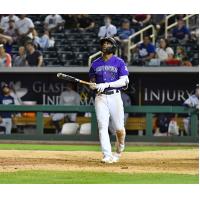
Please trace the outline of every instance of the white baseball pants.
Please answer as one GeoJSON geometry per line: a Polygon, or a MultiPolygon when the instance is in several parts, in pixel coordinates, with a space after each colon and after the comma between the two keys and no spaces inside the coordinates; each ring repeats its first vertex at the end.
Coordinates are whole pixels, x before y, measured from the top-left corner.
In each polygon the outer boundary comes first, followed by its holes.
{"type": "Polygon", "coordinates": [[[124,130],[124,110],[120,92],[112,94],[108,95],[104,94],[96,95],[95,102],[95,107],[98,125],[99,131],[99,135],[102,152],[104,156],[112,156],[112,151],[109,134],[108,135],[109,119],[111,117],[112,122],[114,130],[124,130]]]}
{"type": "Polygon", "coordinates": [[[10,118],[3,118],[2,121],[2,123],[0,123],[1,126],[5,127],[5,134],[7,135],[11,134],[12,124],[12,119],[10,118]]]}

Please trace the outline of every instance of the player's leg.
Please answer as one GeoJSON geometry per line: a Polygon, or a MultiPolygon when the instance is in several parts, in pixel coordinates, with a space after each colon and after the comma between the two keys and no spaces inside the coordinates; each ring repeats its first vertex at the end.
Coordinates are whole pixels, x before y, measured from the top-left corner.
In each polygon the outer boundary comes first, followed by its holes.
{"type": "Polygon", "coordinates": [[[117,94],[110,95],[109,98],[109,105],[110,113],[112,121],[112,123],[116,132],[116,152],[119,154],[124,150],[125,146],[125,138],[126,134],[124,124],[124,111],[123,104],[120,93],[115,93],[117,94]]]}
{"type": "Polygon", "coordinates": [[[10,118],[6,118],[5,121],[5,133],[6,135],[10,135],[11,134],[12,124],[12,120],[10,118]]]}
{"type": "Polygon", "coordinates": [[[185,133],[188,135],[189,133],[189,124],[190,118],[188,117],[186,118],[184,118],[183,121],[185,133]]]}
{"type": "Polygon", "coordinates": [[[97,95],[95,99],[95,107],[97,119],[99,131],[99,135],[102,152],[104,157],[107,158],[112,158],[112,151],[111,147],[110,138],[108,133],[109,117],[110,117],[108,105],[107,104],[107,100],[106,95],[97,95]]]}
{"type": "Polygon", "coordinates": [[[6,133],[6,123],[4,118],[2,118],[2,122],[0,124],[1,127],[3,127],[5,131],[3,132],[6,133]]]}
{"type": "Polygon", "coordinates": [[[53,114],[52,118],[52,122],[54,125],[56,129],[56,131],[58,134],[61,130],[60,123],[59,125],[60,119],[61,121],[64,117],[65,116],[64,113],[57,113],[53,114]]]}

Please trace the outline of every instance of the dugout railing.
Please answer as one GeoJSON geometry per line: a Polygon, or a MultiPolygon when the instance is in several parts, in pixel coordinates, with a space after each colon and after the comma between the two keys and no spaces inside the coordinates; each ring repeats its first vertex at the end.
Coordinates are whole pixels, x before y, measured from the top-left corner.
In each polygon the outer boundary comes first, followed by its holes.
{"type": "MultiPolygon", "coordinates": [[[[95,110],[93,106],[73,106],[51,105],[37,105],[33,106],[11,105],[0,105],[0,112],[36,112],[36,129],[35,134],[15,134],[7,135],[1,134],[0,139],[27,140],[52,140],[59,141],[57,140],[68,141],[97,141],[99,140],[97,123],[96,119],[95,110]],[[82,113],[91,112],[91,135],[82,135],[78,134],[74,135],[66,135],[48,134],[44,134],[43,114],[43,113],[52,112],[56,113],[60,112],[75,113],[73,112],[82,113]]],[[[145,129],[146,134],[143,136],[127,135],[127,141],[148,142],[191,142],[198,143],[198,113],[196,109],[191,108],[187,108],[179,106],[128,106],[124,108],[126,113],[140,113],[145,114],[146,118],[146,131],[145,129]],[[186,136],[165,136],[159,137],[153,136],[153,127],[152,122],[153,118],[153,114],[157,113],[167,113],[186,114],[190,114],[190,134],[186,136]]],[[[116,136],[111,136],[111,139],[114,140],[116,136]]]]}

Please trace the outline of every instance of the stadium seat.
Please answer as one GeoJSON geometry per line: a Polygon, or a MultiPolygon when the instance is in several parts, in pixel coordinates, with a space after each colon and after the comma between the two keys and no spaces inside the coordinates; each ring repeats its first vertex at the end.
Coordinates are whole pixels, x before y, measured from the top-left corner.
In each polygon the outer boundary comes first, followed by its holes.
{"type": "Polygon", "coordinates": [[[80,134],[83,135],[91,135],[91,123],[85,123],[81,125],[80,128],[80,134]]]}
{"type": "Polygon", "coordinates": [[[80,126],[76,123],[67,123],[63,124],[61,132],[61,134],[66,135],[71,135],[76,134],[79,127],[80,126]]]}

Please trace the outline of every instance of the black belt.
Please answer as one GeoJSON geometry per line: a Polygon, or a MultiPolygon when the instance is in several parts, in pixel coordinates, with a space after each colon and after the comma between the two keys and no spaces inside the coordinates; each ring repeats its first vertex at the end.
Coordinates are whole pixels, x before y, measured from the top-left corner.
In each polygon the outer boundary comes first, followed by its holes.
{"type": "Polygon", "coordinates": [[[118,93],[119,93],[120,90],[116,90],[117,91],[115,92],[115,90],[111,90],[112,91],[106,91],[99,93],[102,94],[111,95],[115,93],[118,93]]]}

